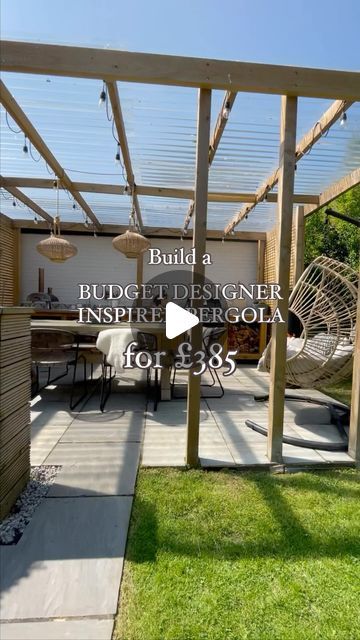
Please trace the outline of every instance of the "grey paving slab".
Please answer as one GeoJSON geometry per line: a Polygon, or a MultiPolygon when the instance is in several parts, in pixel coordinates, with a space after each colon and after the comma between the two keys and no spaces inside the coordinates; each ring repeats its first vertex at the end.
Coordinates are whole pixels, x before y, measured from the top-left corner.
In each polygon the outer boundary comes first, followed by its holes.
{"type": "Polygon", "coordinates": [[[221,398],[207,398],[206,402],[211,411],[221,412],[222,411],[241,411],[244,407],[246,402],[252,404],[254,402],[253,398],[253,394],[241,391],[237,392],[233,392],[227,393],[225,390],[225,395],[221,398]]]}
{"type": "Polygon", "coordinates": [[[344,463],[354,464],[354,459],[350,457],[347,452],[338,452],[330,451],[316,450],[319,455],[327,462],[332,463],[344,463]]]}
{"type": "Polygon", "coordinates": [[[254,466],[264,465],[268,466],[270,463],[267,454],[266,440],[261,444],[252,444],[247,446],[243,443],[228,443],[229,448],[234,459],[237,465],[254,466]]]}
{"type": "Polygon", "coordinates": [[[114,416],[107,414],[102,414],[91,416],[80,414],[72,423],[62,437],[61,442],[137,442],[141,441],[145,420],[143,414],[139,412],[116,412],[114,416]]]}
{"type": "MultiPolygon", "coordinates": [[[[105,406],[105,413],[122,410],[127,411],[144,411],[146,406],[146,398],[145,394],[139,393],[122,393],[118,392],[116,393],[112,393],[108,399],[105,406]]],[[[86,412],[90,410],[99,412],[99,400],[100,402],[99,393],[91,397],[85,405],[82,411],[86,412]]]]}
{"type": "Polygon", "coordinates": [[[49,492],[49,497],[63,497],[113,495],[130,495],[134,493],[138,465],[140,453],[140,443],[131,442],[127,443],[67,443],[59,444],[48,458],[46,464],[62,464],[63,466],[49,492]]]}
{"type": "Polygon", "coordinates": [[[31,420],[32,430],[35,432],[43,427],[52,425],[57,426],[69,426],[77,414],[71,412],[57,403],[54,403],[54,406],[48,404],[39,406],[35,405],[31,410],[31,420]]]}
{"type": "Polygon", "coordinates": [[[284,463],[291,464],[301,464],[322,463],[325,461],[322,457],[316,450],[293,446],[288,444],[283,444],[283,459],[284,463]]]}
{"type": "Polygon", "coordinates": [[[223,443],[216,443],[212,444],[204,443],[200,441],[199,450],[199,455],[201,466],[206,467],[231,467],[235,466],[235,462],[233,457],[228,447],[223,443]]]}
{"type": "Polygon", "coordinates": [[[1,636],[2,640],[111,640],[112,635],[113,621],[111,618],[107,619],[84,618],[79,620],[68,619],[31,622],[8,623],[1,626],[1,636]]]}
{"type": "Polygon", "coordinates": [[[155,444],[149,443],[143,450],[141,462],[141,466],[167,467],[165,466],[184,467],[185,465],[185,441],[176,446],[168,445],[167,443],[155,444]]]}
{"type": "Polygon", "coordinates": [[[322,442],[327,443],[337,443],[341,441],[341,437],[338,430],[335,425],[328,424],[306,425],[301,425],[294,424],[293,429],[297,436],[302,438],[306,440],[322,442]]]}
{"type": "Polygon", "coordinates": [[[3,591],[1,603],[1,613],[3,621],[90,616],[115,615],[132,500],[128,497],[110,497],[47,499],[41,504],[18,544],[13,547],[1,547],[1,582],[3,591]]]}
{"type": "Polygon", "coordinates": [[[64,427],[53,427],[47,428],[45,433],[41,432],[31,437],[31,443],[30,456],[32,465],[40,465],[45,463],[46,459],[57,444],[67,428],[66,426],[64,427]]]}

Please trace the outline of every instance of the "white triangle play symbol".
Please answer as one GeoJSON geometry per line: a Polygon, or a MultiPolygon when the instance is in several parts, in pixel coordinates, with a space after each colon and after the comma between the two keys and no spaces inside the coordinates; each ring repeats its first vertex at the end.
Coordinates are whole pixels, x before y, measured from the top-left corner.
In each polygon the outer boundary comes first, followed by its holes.
{"type": "Polygon", "coordinates": [[[182,308],[177,304],[170,302],[166,304],[166,336],[168,339],[172,339],[195,326],[199,323],[199,319],[193,314],[182,308]]]}

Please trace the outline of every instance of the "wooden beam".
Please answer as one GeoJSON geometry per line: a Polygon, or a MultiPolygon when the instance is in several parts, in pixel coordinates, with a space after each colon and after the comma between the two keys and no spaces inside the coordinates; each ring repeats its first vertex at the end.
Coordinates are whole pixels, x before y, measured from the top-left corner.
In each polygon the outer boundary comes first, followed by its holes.
{"type": "MultiPolygon", "coordinates": [[[[177,187],[172,188],[166,187],[154,186],[136,185],[136,194],[158,197],[184,199],[189,199],[194,197],[194,190],[177,187]]],[[[126,195],[125,189],[122,185],[97,183],[77,182],[73,182],[73,187],[80,192],[98,193],[118,195],[126,195]]],[[[11,176],[3,179],[3,186],[13,186],[27,188],[34,188],[53,189],[53,180],[46,178],[38,178],[16,177],[11,176]]],[[[255,202],[255,193],[233,192],[208,192],[208,202],[255,202]]],[[[294,194],[294,203],[305,204],[318,204],[319,200],[319,196],[310,194],[294,194]]],[[[268,195],[268,202],[277,203],[277,194],[273,193],[268,195]]]]}
{"type": "Polygon", "coordinates": [[[13,197],[20,201],[31,209],[34,213],[42,218],[51,224],[53,222],[53,218],[45,211],[31,199],[21,191],[15,187],[4,187],[13,197]]]}
{"type": "MultiPolygon", "coordinates": [[[[153,237],[180,239],[179,229],[175,227],[157,227],[145,226],[143,232],[148,238],[153,237]]],[[[255,242],[266,239],[266,232],[238,231],[225,242],[255,242]]],[[[69,222],[61,221],[61,231],[74,232],[80,232],[86,235],[92,234],[93,231],[85,228],[83,222],[69,222]]],[[[48,230],[48,224],[41,222],[36,226],[31,220],[17,219],[12,221],[14,227],[25,229],[32,229],[36,231],[44,229],[48,230]]],[[[105,234],[117,235],[124,232],[128,229],[128,225],[122,225],[106,224],[102,226],[101,232],[105,234]]],[[[215,230],[207,230],[207,239],[219,241],[223,239],[223,232],[215,230]]],[[[190,229],[188,235],[184,237],[184,242],[192,242],[193,233],[190,229]]]]}
{"type": "Polygon", "coordinates": [[[265,250],[266,242],[263,240],[259,240],[257,244],[258,244],[257,260],[257,283],[262,283],[264,282],[264,278],[265,256],[265,250]]]}
{"type": "Polygon", "coordinates": [[[304,260],[305,238],[304,210],[303,205],[296,207],[293,223],[295,227],[294,250],[294,284],[296,283],[302,274],[304,269],[304,260]]]}
{"type": "Polygon", "coordinates": [[[227,91],[224,97],[220,112],[219,112],[215,126],[210,140],[209,155],[209,165],[211,166],[214,158],[222,136],[229,118],[224,117],[224,110],[227,109],[231,111],[235,101],[237,93],[232,91],[227,91]]]}
{"type": "Polygon", "coordinates": [[[123,159],[126,173],[127,181],[133,191],[132,196],[138,223],[141,230],[143,228],[143,224],[140,206],[137,194],[137,188],[135,191],[135,180],[130,155],[123,116],[116,82],[107,82],[108,93],[111,104],[113,115],[123,159]]]}
{"type": "Polygon", "coordinates": [[[337,197],[342,194],[345,193],[354,187],[360,184],[360,168],[357,168],[349,174],[342,178],[337,182],[328,187],[324,192],[320,194],[318,203],[315,207],[310,205],[304,207],[304,213],[305,217],[311,215],[328,204],[337,197]]]}
{"type": "MultiPolygon", "coordinates": [[[[200,89],[199,94],[197,132],[196,179],[195,184],[195,207],[193,245],[195,256],[195,264],[192,268],[192,283],[200,286],[204,285],[205,271],[205,266],[202,259],[206,249],[207,215],[207,197],[209,164],[208,160],[210,128],[211,100],[211,91],[207,89],[200,89]]],[[[186,463],[191,466],[198,466],[199,438],[201,376],[194,375],[195,368],[190,369],[188,376],[187,422],[186,463]]],[[[194,353],[203,348],[202,337],[202,324],[200,323],[191,329],[191,342],[194,353]]],[[[201,300],[192,300],[192,305],[195,309],[201,306],[201,300]]]]}
{"type": "MultiPolygon", "coordinates": [[[[221,108],[217,118],[213,132],[210,139],[208,162],[209,160],[209,168],[213,161],[219,144],[229,118],[224,117],[224,109],[226,108],[230,112],[237,96],[236,92],[226,91],[221,108]]],[[[188,229],[194,210],[195,204],[193,198],[189,204],[187,213],[186,213],[183,225],[184,230],[188,229]]]]}
{"type": "Polygon", "coordinates": [[[40,154],[61,182],[62,186],[66,188],[86,214],[92,221],[99,230],[101,226],[96,216],[78,191],[74,189],[73,184],[69,177],[63,168],[58,162],[40,135],[2,81],[0,81],[0,90],[1,102],[6,110],[40,154]]]}
{"type": "MultiPolygon", "coordinates": [[[[330,128],[353,103],[350,101],[336,100],[330,107],[305,135],[296,146],[295,155],[296,163],[300,161],[312,147],[330,128]]],[[[236,215],[232,219],[225,228],[225,233],[227,234],[244,219],[257,204],[269,198],[269,191],[275,187],[279,180],[280,169],[278,167],[260,187],[256,193],[256,200],[254,204],[244,205],[236,215]]]]}
{"type": "Polygon", "coordinates": [[[360,76],[359,72],[307,68],[221,60],[195,58],[69,46],[9,41],[3,41],[1,49],[1,64],[3,71],[88,78],[97,78],[109,82],[120,80],[130,82],[208,88],[225,90],[334,99],[360,100],[360,76]]]}
{"type": "Polygon", "coordinates": [[[356,325],[356,332],[354,350],[353,379],[352,385],[351,406],[349,437],[349,443],[348,454],[360,465],[360,273],[359,271],[358,294],[357,314],[356,325]]]}
{"type": "Polygon", "coordinates": [[[279,176],[279,198],[277,216],[276,268],[276,282],[280,285],[282,300],[279,300],[277,305],[284,322],[272,324],[269,412],[268,445],[268,457],[271,462],[282,463],[282,445],[284,410],[285,380],[288,319],[288,311],[291,245],[293,208],[293,195],[295,168],[295,154],[297,111],[297,98],[282,96],[281,108],[280,151],[279,176]]]}

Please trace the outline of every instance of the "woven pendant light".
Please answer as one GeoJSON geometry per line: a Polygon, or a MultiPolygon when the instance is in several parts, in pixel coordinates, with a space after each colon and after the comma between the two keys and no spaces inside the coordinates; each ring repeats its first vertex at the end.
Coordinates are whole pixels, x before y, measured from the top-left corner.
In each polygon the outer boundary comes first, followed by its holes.
{"type": "Polygon", "coordinates": [[[39,242],[36,247],[38,252],[53,262],[58,263],[62,263],[73,257],[77,254],[77,247],[64,238],[61,237],[60,232],[59,203],[59,186],[57,181],[57,214],[54,218],[53,224],[53,228],[50,233],[49,237],[39,242]]]}
{"type": "Polygon", "coordinates": [[[152,245],[149,240],[135,230],[135,208],[133,203],[131,214],[130,212],[129,228],[125,233],[118,236],[113,239],[112,242],[114,249],[124,254],[128,258],[136,259],[152,245]]]}

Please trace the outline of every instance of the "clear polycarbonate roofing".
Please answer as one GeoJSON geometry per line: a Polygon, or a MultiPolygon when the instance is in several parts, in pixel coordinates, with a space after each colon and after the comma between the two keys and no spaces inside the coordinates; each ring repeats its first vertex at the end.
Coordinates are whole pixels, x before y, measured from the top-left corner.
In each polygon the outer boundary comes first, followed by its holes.
{"type": "MultiPolygon", "coordinates": [[[[102,87],[102,81],[25,74],[3,73],[3,81],[73,182],[89,182],[125,186],[126,178],[123,167],[115,162],[117,147],[115,130],[110,120],[111,108],[97,106],[102,87]]],[[[195,180],[196,149],[197,89],[117,82],[136,185],[193,189],[195,180]]],[[[277,167],[279,156],[280,96],[238,93],[209,172],[209,191],[255,193],[277,167]]],[[[336,122],[330,130],[298,164],[295,176],[295,193],[316,195],[360,165],[360,104],[356,103],[349,109],[345,127],[336,122]]],[[[1,172],[4,177],[54,178],[53,173],[33,147],[32,154],[23,154],[24,135],[2,109],[1,116],[1,172]]],[[[138,195],[144,224],[152,227],[182,229],[189,204],[187,199],[138,195]]],[[[101,224],[127,225],[131,203],[129,196],[83,192],[82,194],[101,224]]],[[[313,127],[331,104],[328,100],[299,98],[297,140],[313,127]]],[[[274,225],[276,206],[261,202],[239,226],[239,230],[266,231],[274,225]]],[[[244,203],[210,202],[208,208],[208,229],[223,229],[244,203]]],[[[51,215],[56,214],[56,195],[52,189],[20,188],[24,193],[51,215]]],[[[10,217],[31,220],[35,214],[18,202],[13,207],[13,198],[1,189],[1,211],[10,217]]],[[[63,221],[83,222],[84,214],[67,193],[60,194],[60,216],[63,221]]],[[[212,91],[211,129],[213,129],[224,98],[224,92],[212,91]]]]}

